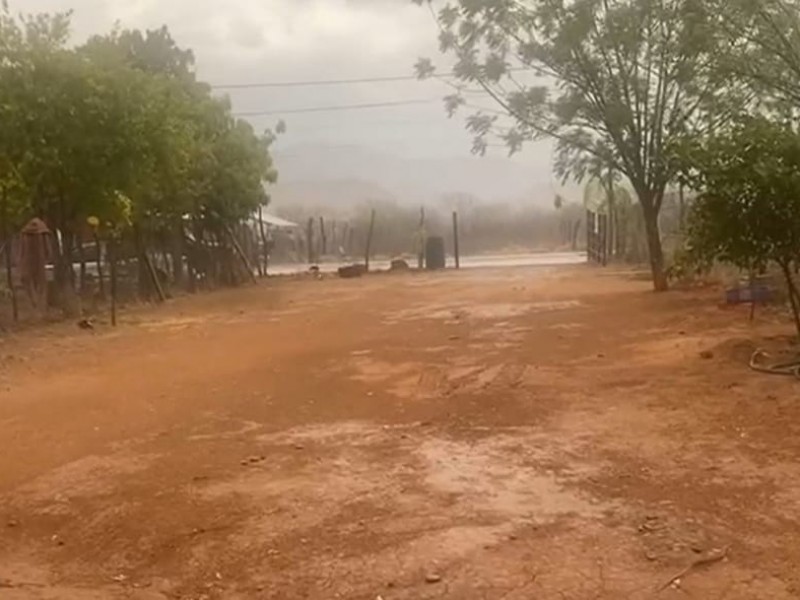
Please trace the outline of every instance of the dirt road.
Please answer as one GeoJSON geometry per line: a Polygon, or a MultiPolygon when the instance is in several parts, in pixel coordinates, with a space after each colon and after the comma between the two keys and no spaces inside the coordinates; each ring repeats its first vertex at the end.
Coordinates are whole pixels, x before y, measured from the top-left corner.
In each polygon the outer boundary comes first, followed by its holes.
{"type": "Polygon", "coordinates": [[[157,311],[134,313],[116,332],[101,326],[93,335],[66,325],[0,343],[0,599],[58,599],[420,599],[557,600],[683,598],[739,600],[800,598],[800,383],[748,372],[744,365],[755,340],[789,330],[769,315],[751,327],[744,313],[719,310],[717,293],[698,291],[653,295],[643,279],[579,267],[371,277],[361,280],[281,281],[254,288],[181,300],[157,311]],[[703,559],[711,559],[661,590],[674,574],[703,559]]]}

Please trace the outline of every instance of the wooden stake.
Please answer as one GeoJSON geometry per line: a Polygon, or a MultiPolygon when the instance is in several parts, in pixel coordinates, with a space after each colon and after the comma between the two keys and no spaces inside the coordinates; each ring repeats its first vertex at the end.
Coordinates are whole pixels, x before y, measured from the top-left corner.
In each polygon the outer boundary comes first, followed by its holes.
{"type": "Polygon", "coordinates": [[[98,274],[99,294],[101,299],[105,299],[105,286],[102,262],[102,249],[99,237],[96,231],[92,233],[96,249],[96,263],[98,274]]]}
{"type": "Polygon", "coordinates": [[[367,271],[369,271],[370,265],[370,261],[372,241],[373,237],[376,214],[375,209],[372,209],[371,214],[370,224],[368,232],[365,254],[365,266],[367,271]]]}
{"type": "Polygon", "coordinates": [[[111,317],[111,323],[115,328],[117,324],[117,255],[116,240],[112,239],[109,239],[107,248],[109,253],[110,271],[111,317]]]}
{"type": "Polygon", "coordinates": [[[259,238],[257,234],[255,234],[249,226],[242,224],[242,232],[245,236],[245,240],[247,241],[247,245],[248,255],[256,260],[256,270],[259,277],[264,277],[264,267],[262,259],[262,255],[259,251],[259,238]],[[253,251],[253,245],[255,245],[255,251],[253,251]]]}
{"type": "Polygon", "coordinates": [[[308,221],[307,228],[308,259],[308,263],[311,264],[315,263],[314,256],[314,233],[313,229],[314,221],[313,217],[310,217],[308,221]]]}
{"type": "Polygon", "coordinates": [[[321,215],[319,221],[321,240],[321,256],[325,256],[327,253],[327,237],[324,219],[321,215]]]}
{"type": "Polygon", "coordinates": [[[269,258],[269,250],[267,246],[267,238],[263,218],[263,211],[261,205],[259,205],[259,210],[258,214],[259,218],[259,229],[263,251],[263,270],[264,276],[268,276],[269,258]]]}
{"type": "Polygon", "coordinates": [[[594,257],[593,252],[594,248],[593,239],[593,229],[594,225],[593,218],[593,213],[587,209],[586,214],[586,235],[587,257],[588,262],[590,263],[594,262],[594,257]]]}
{"type": "Polygon", "coordinates": [[[418,230],[418,241],[419,245],[418,252],[418,269],[422,270],[424,266],[425,258],[424,260],[426,239],[425,238],[424,231],[426,218],[424,206],[420,206],[420,218],[418,230]]]}
{"type": "Polygon", "coordinates": [[[231,228],[226,226],[227,233],[228,233],[235,251],[242,262],[250,278],[252,283],[257,283],[257,279],[254,273],[251,265],[246,255],[243,251],[231,228]]]}
{"type": "Polygon", "coordinates": [[[454,250],[455,259],[455,263],[456,269],[460,269],[460,255],[459,234],[458,219],[458,215],[457,211],[453,211],[452,215],[453,221],[454,250]]]}
{"type": "Polygon", "coordinates": [[[3,226],[5,241],[5,257],[6,277],[12,304],[12,313],[14,322],[18,322],[19,318],[19,312],[17,298],[13,280],[12,267],[12,241],[11,228],[9,225],[7,190],[4,185],[2,189],[3,219],[3,226]]]}
{"type": "Polygon", "coordinates": [[[79,286],[81,295],[85,292],[87,276],[86,258],[83,246],[81,233],[79,232],[76,236],[76,242],[75,246],[77,253],[80,266],[79,275],[79,286]]]}
{"type": "Polygon", "coordinates": [[[166,301],[166,296],[150,256],[145,251],[142,256],[143,256],[147,270],[159,301],[162,303],[166,301]]]}

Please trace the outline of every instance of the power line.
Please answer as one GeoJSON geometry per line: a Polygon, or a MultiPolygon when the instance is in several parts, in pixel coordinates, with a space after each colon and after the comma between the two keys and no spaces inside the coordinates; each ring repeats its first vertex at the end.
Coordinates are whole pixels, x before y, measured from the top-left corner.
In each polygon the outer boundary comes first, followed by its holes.
{"type": "Polygon", "coordinates": [[[381,77],[326,80],[293,81],[275,82],[251,83],[240,83],[212,85],[212,89],[239,89],[262,88],[301,87],[344,85],[370,83],[395,82],[417,80],[417,76],[389,76],[381,77]]]}
{"type": "MultiPolygon", "coordinates": [[[[304,80],[269,82],[235,83],[225,84],[216,84],[209,86],[213,89],[222,90],[264,88],[280,88],[303,87],[348,85],[370,83],[383,83],[409,81],[425,81],[414,75],[399,75],[397,76],[382,76],[372,77],[316,80],[304,80]]],[[[444,73],[431,75],[431,79],[445,80],[445,78],[458,77],[453,71],[444,73]]],[[[531,71],[529,67],[516,67],[508,70],[508,72],[531,71]]]]}
{"type": "Polygon", "coordinates": [[[435,102],[441,102],[441,98],[434,99],[422,99],[398,101],[356,104],[298,108],[292,108],[281,110],[275,110],[232,113],[235,117],[277,116],[291,114],[322,112],[328,112],[354,110],[371,109],[389,107],[396,107],[410,105],[427,104],[435,102]]]}

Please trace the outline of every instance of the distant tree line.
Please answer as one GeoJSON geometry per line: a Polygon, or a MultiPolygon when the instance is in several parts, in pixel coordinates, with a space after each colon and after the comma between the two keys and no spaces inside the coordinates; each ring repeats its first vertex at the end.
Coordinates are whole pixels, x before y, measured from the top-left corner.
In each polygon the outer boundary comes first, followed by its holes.
{"type": "Polygon", "coordinates": [[[375,256],[384,258],[414,256],[418,250],[420,236],[443,236],[451,252],[453,241],[452,211],[457,212],[460,226],[460,250],[463,255],[514,252],[559,250],[576,251],[585,249],[585,211],[580,203],[566,203],[558,210],[521,202],[486,202],[469,194],[454,193],[443,196],[440,200],[422,205],[390,200],[370,201],[343,212],[324,206],[315,207],[296,205],[276,209],[281,215],[301,225],[294,233],[279,237],[275,254],[276,261],[308,262],[309,256],[308,239],[312,240],[310,257],[317,259],[345,258],[359,260],[363,257],[371,210],[377,210],[372,247],[375,256]]]}

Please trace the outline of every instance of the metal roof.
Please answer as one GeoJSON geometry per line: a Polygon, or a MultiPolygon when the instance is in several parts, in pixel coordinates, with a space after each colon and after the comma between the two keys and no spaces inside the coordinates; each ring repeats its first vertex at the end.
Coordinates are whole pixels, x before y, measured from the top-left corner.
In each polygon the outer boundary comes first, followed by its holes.
{"type": "MultiPolygon", "coordinates": [[[[283,228],[296,228],[299,226],[297,224],[282,218],[267,213],[263,213],[261,217],[261,221],[266,224],[274,227],[283,228]]],[[[257,224],[259,220],[259,217],[256,215],[252,218],[257,224]]]]}

